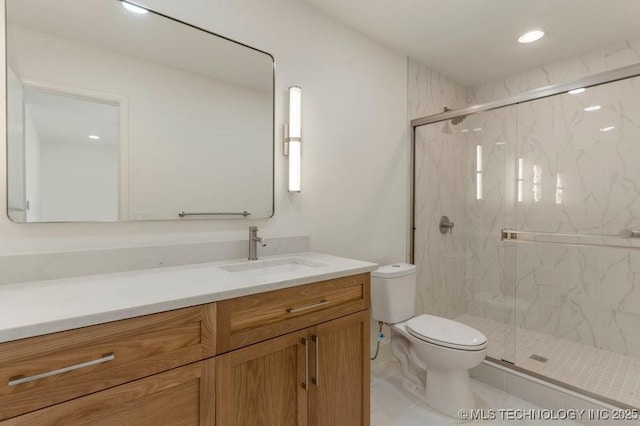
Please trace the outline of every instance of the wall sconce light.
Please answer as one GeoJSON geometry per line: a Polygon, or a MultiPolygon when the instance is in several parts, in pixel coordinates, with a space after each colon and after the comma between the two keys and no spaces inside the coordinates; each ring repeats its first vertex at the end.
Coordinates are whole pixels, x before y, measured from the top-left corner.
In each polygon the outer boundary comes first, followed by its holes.
{"type": "Polygon", "coordinates": [[[300,192],[301,188],[301,88],[297,86],[291,86],[289,89],[289,123],[284,125],[284,146],[283,150],[285,156],[289,155],[289,192],[300,192]]]}

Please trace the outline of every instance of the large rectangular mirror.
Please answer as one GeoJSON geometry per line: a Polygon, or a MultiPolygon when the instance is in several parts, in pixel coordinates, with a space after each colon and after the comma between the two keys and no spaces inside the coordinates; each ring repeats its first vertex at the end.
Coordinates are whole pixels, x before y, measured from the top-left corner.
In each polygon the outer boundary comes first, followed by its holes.
{"type": "Polygon", "coordinates": [[[7,123],[8,215],[15,222],[118,221],[202,218],[264,218],[273,216],[274,112],[274,60],[269,54],[119,0],[6,0],[7,22],[7,123]]]}

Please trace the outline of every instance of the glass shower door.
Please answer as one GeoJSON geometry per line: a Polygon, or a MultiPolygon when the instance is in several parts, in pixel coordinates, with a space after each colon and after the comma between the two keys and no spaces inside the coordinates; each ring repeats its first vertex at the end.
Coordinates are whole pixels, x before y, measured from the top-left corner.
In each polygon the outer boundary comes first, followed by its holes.
{"type": "Polygon", "coordinates": [[[636,407],[640,405],[640,239],[619,238],[622,229],[640,229],[640,79],[636,77],[592,87],[575,93],[566,93],[517,105],[517,147],[515,160],[517,182],[515,206],[517,238],[515,245],[515,292],[517,366],[591,393],[636,407]]]}
{"type": "Polygon", "coordinates": [[[467,116],[464,122],[465,126],[461,132],[469,151],[467,161],[469,172],[469,181],[467,187],[467,236],[466,240],[467,270],[471,302],[469,313],[472,320],[469,324],[483,332],[489,339],[488,357],[515,363],[515,331],[514,298],[515,294],[514,259],[515,250],[512,243],[501,241],[502,230],[515,224],[514,195],[515,185],[513,163],[516,141],[516,106],[507,106],[467,116]]]}
{"type": "Polygon", "coordinates": [[[417,311],[455,319],[482,331],[489,339],[488,355],[495,359],[515,362],[514,315],[514,251],[512,243],[500,241],[502,229],[515,225],[513,196],[515,180],[506,178],[515,174],[512,164],[515,153],[515,105],[416,127],[415,163],[414,256],[418,274],[418,290],[417,311]],[[455,225],[450,232],[442,233],[439,224],[445,215],[455,225]]]}

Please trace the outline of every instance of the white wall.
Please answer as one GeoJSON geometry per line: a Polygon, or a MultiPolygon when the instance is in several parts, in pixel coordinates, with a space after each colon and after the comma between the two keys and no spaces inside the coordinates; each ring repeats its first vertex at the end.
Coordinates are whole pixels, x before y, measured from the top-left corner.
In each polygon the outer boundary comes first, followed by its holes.
{"type": "Polygon", "coordinates": [[[118,217],[118,148],[113,145],[95,145],[76,143],[55,143],[45,142],[41,144],[40,153],[41,221],[54,221],[84,220],[88,218],[105,221],[114,220],[118,217]]]}
{"type": "MultiPolygon", "coordinates": [[[[267,220],[213,220],[100,224],[14,224],[4,217],[0,221],[0,253],[9,253],[138,245],[145,243],[166,243],[246,237],[248,225],[258,225],[265,236],[310,234],[312,250],[385,263],[405,259],[408,191],[408,130],[406,108],[406,61],[405,57],[371,41],[304,3],[295,0],[249,1],[195,0],[177,2],[169,0],[149,0],[142,3],[163,13],[270,52],[276,59],[276,122],[275,217],[267,220]],[[286,158],[281,155],[282,124],[286,121],[287,89],[292,83],[303,87],[303,190],[299,195],[286,192],[286,158]]],[[[0,158],[0,199],[5,200],[4,158],[0,158]]]]}

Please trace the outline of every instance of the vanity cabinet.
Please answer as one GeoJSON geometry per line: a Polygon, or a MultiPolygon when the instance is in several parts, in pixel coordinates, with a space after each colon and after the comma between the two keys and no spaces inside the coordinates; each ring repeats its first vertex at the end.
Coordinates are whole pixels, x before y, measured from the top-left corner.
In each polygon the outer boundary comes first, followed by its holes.
{"type": "Polygon", "coordinates": [[[369,424],[369,274],[365,273],[225,300],[213,303],[14,341],[0,344],[0,426],[61,424],[68,425],[215,425],[219,426],[252,425],[319,425],[364,426],[369,424]]]}
{"type": "Polygon", "coordinates": [[[366,310],[272,339],[219,356],[216,367],[216,426],[272,425],[277,426],[363,426],[369,424],[369,311],[366,310]]]}
{"type": "Polygon", "coordinates": [[[366,273],[218,302],[217,313],[217,346],[220,351],[231,351],[218,357],[216,388],[217,426],[273,425],[282,426],[295,425],[360,426],[369,424],[369,340],[370,275],[366,273]]]}

